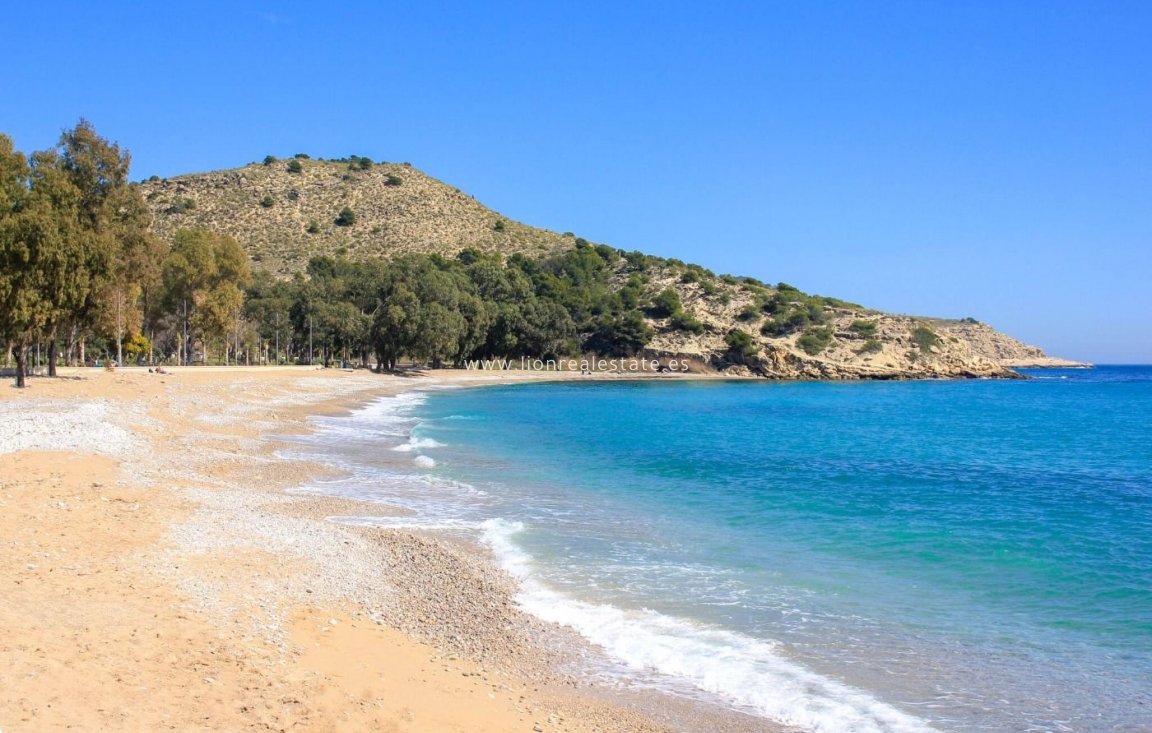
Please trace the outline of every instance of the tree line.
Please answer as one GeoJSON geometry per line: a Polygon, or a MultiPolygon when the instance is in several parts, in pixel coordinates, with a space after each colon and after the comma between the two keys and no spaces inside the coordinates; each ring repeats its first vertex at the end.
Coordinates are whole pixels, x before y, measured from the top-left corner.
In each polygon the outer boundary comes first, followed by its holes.
{"type": "Polygon", "coordinates": [[[67,344],[67,353],[82,360],[85,340],[90,334],[124,334],[153,307],[167,246],[150,233],[151,214],[137,188],[128,182],[130,155],[98,135],[90,123],[82,120],[75,128],[63,132],[56,147],[26,156],[15,149],[10,138],[0,133],[0,337],[16,358],[18,386],[23,386],[32,342],[47,344],[49,374],[54,375],[61,342],[67,344]]]}
{"type": "Polygon", "coordinates": [[[350,261],[341,257],[316,257],[292,280],[277,280],[262,274],[256,277],[244,306],[248,343],[271,347],[288,360],[296,353],[316,354],[325,361],[352,361],[390,371],[402,357],[439,367],[475,359],[530,357],[552,358],[590,352],[626,357],[640,352],[654,335],[639,306],[646,276],[637,272],[621,275],[622,255],[615,249],[578,240],[574,249],[537,259],[518,254],[505,259],[468,248],[452,259],[438,255],[408,254],[392,260],[350,261]]]}
{"type": "Polygon", "coordinates": [[[130,154],[98,135],[90,123],[84,121],[64,132],[55,148],[24,156],[5,135],[0,136],[0,336],[16,366],[18,385],[23,386],[32,354],[42,354],[52,376],[59,358],[71,365],[103,360],[178,363],[303,363],[343,361],[390,370],[404,358],[438,367],[474,359],[570,356],[583,353],[628,357],[642,351],[653,335],[644,311],[655,306],[643,297],[650,267],[665,260],[576,239],[575,248],[537,257],[503,257],[468,248],[455,257],[412,254],[389,260],[351,261],[342,256],[313,257],[304,272],[286,280],[251,271],[244,247],[230,237],[203,230],[182,230],[167,244],[150,233],[151,216],[137,185],[129,182],[130,154]]]}

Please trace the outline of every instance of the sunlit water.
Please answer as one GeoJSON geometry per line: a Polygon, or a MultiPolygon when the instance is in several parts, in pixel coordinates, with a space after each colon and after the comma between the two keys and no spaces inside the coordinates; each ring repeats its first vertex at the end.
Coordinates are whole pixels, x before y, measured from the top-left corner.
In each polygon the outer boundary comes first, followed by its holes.
{"type": "Polygon", "coordinates": [[[1034,370],[1034,380],[877,383],[660,382],[542,384],[416,393],[381,400],[347,418],[322,418],[308,444],[350,475],[309,489],[376,499],[412,509],[411,517],[376,522],[454,528],[480,536],[524,582],[520,602],[531,613],[572,626],[644,678],[690,683],[748,711],[826,731],[994,730],[1152,731],[1152,368],[1104,367],[1094,370],[1034,370]]]}

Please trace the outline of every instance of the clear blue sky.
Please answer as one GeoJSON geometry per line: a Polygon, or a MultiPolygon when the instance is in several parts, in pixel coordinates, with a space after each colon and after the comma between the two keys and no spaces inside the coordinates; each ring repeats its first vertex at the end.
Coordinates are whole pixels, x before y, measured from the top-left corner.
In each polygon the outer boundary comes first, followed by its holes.
{"type": "Polygon", "coordinates": [[[0,11],[9,41],[0,69],[0,126],[24,151],[48,146],[82,115],[133,152],[135,178],[231,167],[272,155],[363,156],[409,162],[515,219],[618,246],[697,262],[717,271],[754,276],[896,312],[953,317],[974,316],[1057,355],[1106,362],[1152,362],[1152,2],[505,2],[226,3],[5,3],[0,11]]]}

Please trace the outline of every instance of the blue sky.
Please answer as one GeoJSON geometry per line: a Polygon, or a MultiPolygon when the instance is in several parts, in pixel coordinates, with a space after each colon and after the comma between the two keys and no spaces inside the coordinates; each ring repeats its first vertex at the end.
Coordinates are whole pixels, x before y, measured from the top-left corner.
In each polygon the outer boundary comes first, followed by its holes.
{"type": "Polygon", "coordinates": [[[228,3],[6,3],[1,11],[11,39],[24,39],[1,60],[0,128],[25,150],[47,147],[82,115],[132,151],[134,178],[231,167],[272,155],[361,156],[416,165],[514,219],[626,248],[660,254],[901,313],[978,318],[1057,355],[1103,362],[1152,363],[1152,2],[804,2],[354,3],[228,3]]]}

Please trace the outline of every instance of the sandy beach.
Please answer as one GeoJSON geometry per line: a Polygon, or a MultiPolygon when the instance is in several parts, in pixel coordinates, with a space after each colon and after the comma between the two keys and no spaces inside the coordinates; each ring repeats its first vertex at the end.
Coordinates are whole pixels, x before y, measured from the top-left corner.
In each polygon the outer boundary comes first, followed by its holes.
{"type": "Polygon", "coordinates": [[[713,706],[643,692],[602,689],[562,673],[568,655],[581,644],[574,634],[528,617],[516,608],[514,582],[480,548],[416,532],[350,526],[328,521],[327,516],[389,513],[387,506],[287,492],[327,469],[274,455],[285,444],[269,438],[307,431],[309,415],[336,414],[372,399],[446,381],[461,385],[556,378],[556,374],[448,372],[406,377],[301,368],[208,368],[158,375],[139,370],[65,372],[60,379],[32,379],[30,390],[0,389],[0,599],[0,731],[564,731],[779,730],[767,721],[713,706]]]}

